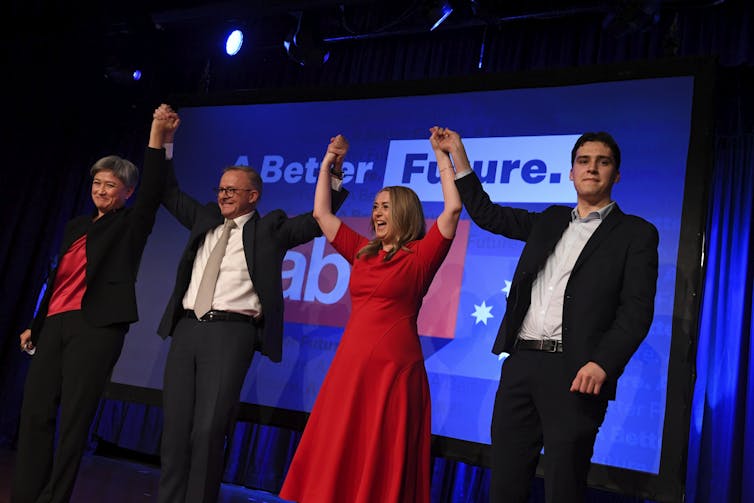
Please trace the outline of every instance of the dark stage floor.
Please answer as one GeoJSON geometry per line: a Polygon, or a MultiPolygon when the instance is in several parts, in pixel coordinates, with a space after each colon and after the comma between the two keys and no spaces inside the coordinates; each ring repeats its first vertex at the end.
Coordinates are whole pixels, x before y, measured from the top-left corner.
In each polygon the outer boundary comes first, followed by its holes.
{"type": "MultiPolygon", "coordinates": [[[[72,498],[72,503],[98,503],[103,502],[116,503],[155,502],[160,469],[154,466],[141,464],[131,461],[94,455],[86,455],[83,460],[80,472],[72,498]]],[[[238,486],[223,484],[218,503],[282,503],[286,501],[264,491],[253,490],[238,486]]],[[[10,486],[15,452],[0,449],[0,503],[8,503],[10,499],[10,486]]]]}

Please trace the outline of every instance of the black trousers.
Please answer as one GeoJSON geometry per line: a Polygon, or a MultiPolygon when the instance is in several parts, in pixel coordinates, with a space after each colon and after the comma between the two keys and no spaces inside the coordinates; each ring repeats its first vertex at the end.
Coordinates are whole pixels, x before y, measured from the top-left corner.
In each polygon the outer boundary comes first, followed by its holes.
{"type": "Polygon", "coordinates": [[[158,501],[162,503],[205,502],[214,503],[218,497],[223,471],[226,436],[231,430],[236,418],[241,389],[259,339],[258,330],[247,322],[229,321],[200,322],[194,319],[185,318],[180,320],[173,335],[166,363],[163,386],[163,406],[164,420],[161,447],[161,470],[158,501]]]}
{"type": "Polygon", "coordinates": [[[547,503],[575,503],[584,501],[587,476],[596,436],[605,416],[608,401],[602,398],[568,391],[574,376],[566,374],[564,354],[523,350],[513,354],[504,361],[494,406],[491,432],[492,440],[492,465],[490,495],[490,503],[527,503],[540,452],[544,444],[543,461],[546,499],[547,503]]]}
{"type": "Polygon", "coordinates": [[[32,358],[26,380],[20,422],[11,502],[18,503],[69,502],[91,425],[102,394],[121,351],[128,325],[93,327],[84,320],[81,311],[72,311],[48,317],[39,336],[36,353],[32,358]],[[58,441],[55,449],[56,418],[58,422],[58,441]]]}

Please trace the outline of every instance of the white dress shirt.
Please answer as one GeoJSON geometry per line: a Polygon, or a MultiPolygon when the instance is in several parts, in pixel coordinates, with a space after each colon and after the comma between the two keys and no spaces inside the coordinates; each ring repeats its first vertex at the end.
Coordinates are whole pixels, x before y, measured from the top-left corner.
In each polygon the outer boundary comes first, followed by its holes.
{"type": "MultiPolygon", "coordinates": [[[[221,263],[212,303],[212,310],[228,311],[256,317],[262,315],[262,308],[260,300],[251,280],[247,266],[242,237],[244,224],[251,218],[254,211],[233,219],[237,227],[231,229],[226,251],[221,263]]],[[[199,284],[211,251],[219,239],[223,229],[223,223],[206,233],[204,240],[197,251],[192,270],[191,281],[183,299],[183,307],[188,310],[193,310],[199,284]]]]}
{"type": "Polygon", "coordinates": [[[563,305],[565,290],[574,265],[587,242],[602,221],[616,204],[612,202],[598,211],[592,212],[584,218],[580,218],[575,207],[571,215],[571,221],[558,242],[553,252],[548,258],[543,269],[539,272],[532,285],[531,302],[518,334],[519,339],[536,340],[549,340],[562,341],[562,323],[563,305]]]}

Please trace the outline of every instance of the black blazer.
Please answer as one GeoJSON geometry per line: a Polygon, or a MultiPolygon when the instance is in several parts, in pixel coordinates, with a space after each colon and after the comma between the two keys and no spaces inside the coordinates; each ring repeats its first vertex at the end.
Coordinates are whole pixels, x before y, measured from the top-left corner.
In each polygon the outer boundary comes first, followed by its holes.
{"type": "MultiPolygon", "coordinates": [[[[62,257],[74,241],[87,233],[86,248],[86,290],[82,300],[82,313],[85,320],[93,326],[100,327],[115,324],[129,324],[138,320],[135,286],[139,265],[147,239],[152,230],[164,187],[166,170],[161,166],[166,162],[164,149],[155,149],[147,147],[141,180],[133,205],[110,212],[93,222],[96,213],[76,217],[68,222],[65,229],[58,257],[62,257]]],[[[31,325],[32,341],[36,343],[46,317],[57,271],[57,266],[49,275],[45,294],[38,311],[31,325]]]]}
{"type": "MultiPolygon", "coordinates": [[[[257,212],[243,227],[243,242],[248,271],[263,308],[262,339],[261,352],[275,362],[282,361],[283,312],[284,306],[282,290],[282,264],[287,250],[323,235],[311,212],[290,218],[281,210],[275,210],[262,217],[257,212]]],[[[223,223],[224,219],[216,202],[203,205],[180,190],[173,170],[172,163],[168,163],[168,171],[163,205],[183,226],[190,230],[190,237],[179,262],[175,286],[158,329],[160,336],[164,338],[171,335],[184,312],[182,300],[190,282],[193,265],[197,250],[207,232],[223,223]]],[[[336,212],[349,193],[344,189],[333,191],[333,208],[336,212]]]]}
{"type": "MultiPolygon", "coordinates": [[[[592,235],[575,263],[566,287],[563,310],[562,336],[567,367],[573,378],[584,364],[593,360],[607,372],[607,380],[600,394],[610,399],[614,398],[617,381],[629,360],[647,334],[653,318],[658,268],[658,232],[652,224],[638,217],[625,214],[616,205],[592,235]]],[[[515,341],[530,304],[532,284],[570,222],[572,207],[552,206],[539,213],[493,204],[485,192],[476,174],[472,173],[456,181],[463,203],[474,222],[480,227],[491,232],[526,242],[515,271],[508,297],[506,311],[493,347],[494,354],[515,352],[515,341]]]]}

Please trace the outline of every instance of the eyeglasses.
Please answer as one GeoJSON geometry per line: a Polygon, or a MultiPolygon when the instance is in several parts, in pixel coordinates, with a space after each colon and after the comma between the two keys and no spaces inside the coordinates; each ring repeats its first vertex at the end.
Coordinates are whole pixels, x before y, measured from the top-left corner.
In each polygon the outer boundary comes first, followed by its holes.
{"type": "Polygon", "coordinates": [[[212,190],[217,194],[224,193],[224,195],[232,197],[239,191],[248,191],[250,192],[255,190],[253,189],[247,189],[231,187],[216,187],[212,190]]]}

